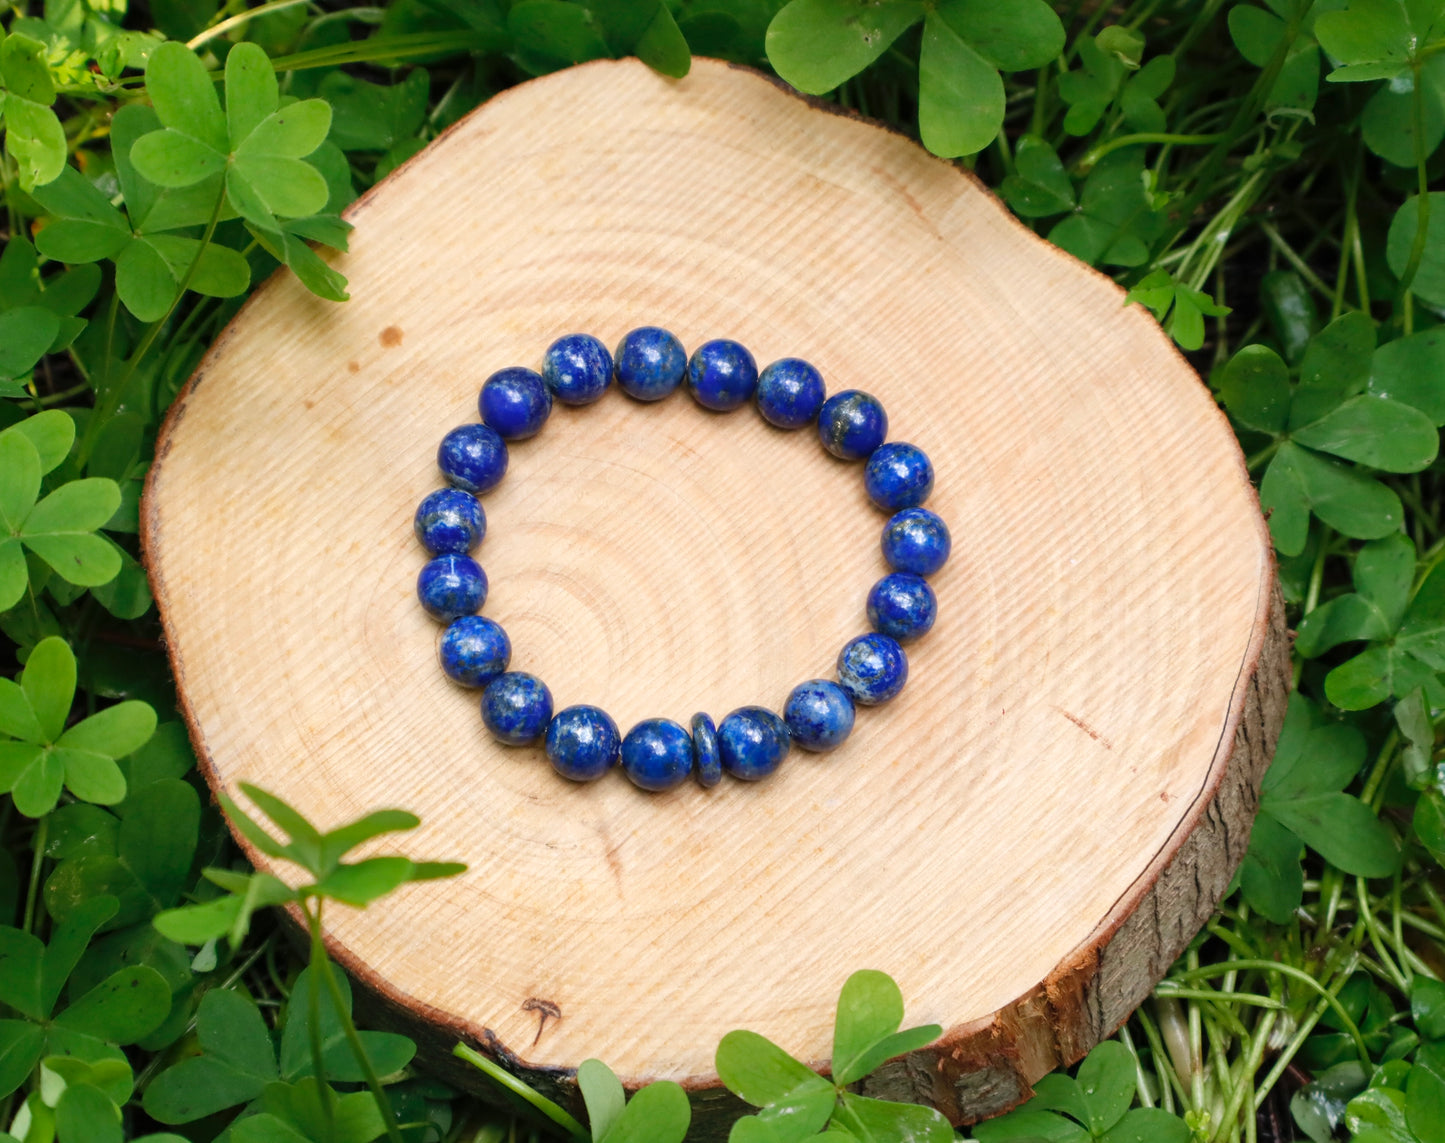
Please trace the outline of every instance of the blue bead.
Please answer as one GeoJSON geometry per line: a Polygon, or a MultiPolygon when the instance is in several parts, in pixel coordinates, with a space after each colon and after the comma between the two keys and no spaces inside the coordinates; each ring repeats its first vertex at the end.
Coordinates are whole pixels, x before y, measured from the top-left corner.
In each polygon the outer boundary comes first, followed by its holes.
{"type": "Polygon", "coordinates": [[[545,353],[542,374],[545,383],[557,400],[569,405],[588,404],[600,398],[611,383],[613,372],[613,361],[608,349],[596,338],[586,334],[569,334],[552,343],[545,353]]]}
{"type": "Polygon", "coordinates": [[[645,790],[660,791],[671,789],[686,781],[692,769],[693,747],[689,734],[679,723],[668,719],[654,718],[640,722],[630,730],[622,742],[621,753],[622,768],[632,783],[645,790]]]}
{"type": "Polygon", "coordinates": [[[855,717],[854,703],[846,691],[832,681],[819,679],[798,684],[790,694],[784,707],[783,716],[794,742],[801,747],[816,752],[828,752],[842,744],[851,733],[855,717]]]}
{"type": "Polygon", "coordinates": [[[633,330],[624,336],[617,348],[615,356],[615,373],[620,388],[631,397],[644,401],[655,401],[666,397],[680,386],[687,369],[687,357],[682,343],[670,332],[661,328],[647,326],[633,330]]]}
{"type": "Polygon", "coordinates": [[[453,429],[443,438],[438,451],[438,464],[449,483],[468,492],[479,493],[488,491],[499,483],[507,469],[508,457],[506,444],[494,429],[482,424],[469,424],[453,429]]]}
{"type": "Polygon", "coordinates": [[[758,380],[756,362],[748,350],[736,341],[720,339],[704,343],[695,351],[688,364],[687,381],[689,390],[698,404],[715,411],[728,411],[736,408],[753,396],[758,380]]]}
{"type": "Polygon", "coordinates": [[[439,656],[444,672],[456,682],[468,687],[485,687],[506,670],[511,658],[510,640],[501,626],[487,617],[468,615],[454,620],[444,632],[439,645],[439,656]]]}
{"type": "Polygon", "coordinates": [[[508,672],[497,676],[486,688],[481,699],[481,711],[484,724],[496,739],[507,745],[522,745],[533,742],[545,732],[551,719],[553,706],[551,692],[536,676],[523,672],[508,672]]]}
{"type": "Polygon", "coordinates": [[[848,390],[831,396],[824,402],[819,416],[818,429],[821,442],[831,454],[845,460],[867,459],[883,442],[887,436],[888,418],[880,402],[869,394],[856,390],[848,390]]]}
{"type": "Polygon", "coordinates": [[[447,622],[476,613],[484,603],[488,588],[487,578],[481,567],[467,555],[447,554],[436,557],[423,566],[417,581],[418,596],[425,610],[436,619],[447,622]]]}
{"type": "Polygon", "coordinates": [[[807,361],[795,358],[785,358],[768,365],[759,375],[756,398],[760,414],[770,423],[783,429],[795,429],[805,426],[817,417],[825,399],[825,384],[819,371],[807,361]]]}
{"type": "Polygon", "coordinates": [[[947,526],[939,516],[927,509],[909,508],[895,514],[885,526],[882,536],[882,549],[884,557],[895,570],[922,576],[928,576],[939,570],[947,560],[951,551],[951,537],[947,526]]]}
{"type": "Polygon", "coordinates": [[[867,615],[875,630],[900,642],[908,642],[927,634],[933,626],[937,615],[937,601],[934,592],[922,577],[908,573],[893,573],[878,581],[870,591],[867,600],[867,615]]]}
{"type": "Polygon", "coordinates": [[[552,409],[552,396],[540,374],[528,368],[512,367],[493,373],[482,386],[479,398],[479,408],[483,422],[505,440],[519,440],[532,437],[542,428],[552,409]]]}
{"type": "Polygon", "coordinates": [[[710,716],[705,713],[696,713],[691,722],[694,753],[694,763],[697,780],[705,789],[714,786],[721,780],[722,769],[716,728],[710,716]]]}
{"type": "Polygon", "coordinates": [[[471,493],[456,488],[447,488],[431,492],[419,505],[414,520],[414,530],[419,541],[433,554],[464,554],[476,547],[485,534],[486,522],[482,507],[471,493]]]}
{"type": "Polygon", "coordinates": [[[840,685],[857,704],[874,705],[888,701],[900,692],[909,674],[906,654],[896,640],[886,635],[871,633],[852,639],[839,654],[837,665],[840,685]]]}
{"type": "Polygon", "coordinates": [[[723,768],[736,778],[752,781],[760,780],[773,773],[789,751],[791,743],[788,727],[777,714],[760,706],[748,706],[735,710],[724,717],[718,727],[717,736],[723,768]]]}
{"type": "Polygon", "coordinates": [[[865,468],[864,476],[867,493],[874,504],[885,511],[893,512],[920,506],[932,491],[934,480],[933,468],[927,455],[914,445],[902,442],[889,442],[878,447],[869,458],[865,468]]]}
{"type": "Polygon", "coordinates": [[[558,712],[552,719],[546,730],[545,748],[549,760],[558,774],[575,781],[589,781],[600,777],[617,763],[620,756],[621,736],[615,721],[598,707],[587,705],[575,705],[558,712]]]}

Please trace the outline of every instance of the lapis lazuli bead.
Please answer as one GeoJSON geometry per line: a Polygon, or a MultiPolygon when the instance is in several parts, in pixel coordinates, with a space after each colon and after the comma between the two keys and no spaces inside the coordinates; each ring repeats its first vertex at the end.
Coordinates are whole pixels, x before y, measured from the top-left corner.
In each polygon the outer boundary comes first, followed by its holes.
{"type": "Polygon", "coordinates": [[[851,733],[855,718],[854,704],[847,692],[834,681],[818,679],[804,682],[793,689],[784,705],[783,716],[793,740],[799,747],[816,752],[828,752],[841,745],[851,733]]]}
{"type": "Polygon", "coordinates": [[[694,352],[688,366],[687,381],[689,391],[698,404],[715,411],[728,411],[736,408],[752,397],[758,382],[757,366],[752,354],[737,341],[717,339],[705,343],[694,352]]]}
{"type": "Polygon", "coordinates": [[[483,493],[496,486],[505,474],[508,464],[507,446],[495,430],[485,424],[469,424],[453,429],[443,438],[438,451],[438,465],[449,483],[468,492],[483,493]]]}
{"type": "Polygon", "coordinates": [[[680,386],[687,369],[687,357],[683,346],[677,337],[667,330],[648,326],[632,330],[622,338],[615,351],[615,374],[620,388],[628,395],[638,400],[650,402],[666,398],[680,386]]]}
{"type": "Polygon", "coordinates": [[[593,402],[601,397],[612,382],[613,362],[610,352],[597,338],[581,333],[567,335],[552,343],[545,353],[542,374],[544,381],[556,399],[567,405],[581,405],[593,402]]]}
{"type": "Polygon", "coordinates": [[[882,510],[892,512],[921,505],[932,491],[934,480],[933,467],[927,455],[915,446],[904,442],[889,442],[879,446],[870,456],[865,467],[864,477],[866,490],[873,503],[882,510]]]}
{"type": "Polygon", "coordinates": [[[621,750],[621,762],[624,773],[636,786],[649,791],[664,791],[675,787],[688,780],[693,764],[693,745],[687,730],[678,723],[669,719],[655,718],[641,721],[629,731],[623,740],[621,750]]]}
{"type": "Polygon", "coordinates": [[[443,671],[453,680],[467,687],[485,687],[508,668],[511,656],[510,640],[501,626],[489,618],[476,615],[467,615],[453,621],[443,633],[438,651],[443,671]]]}
{"type": "Polygon", "coordinates": [[[923,508],[910,508],[899,512],[890,518],[883,531],[881,544],[884,557],[896,571],[928,576],[939,570],[947,560],[951,551],[951,536],[946,524],[937,514],[923,508]]]}
{"type": "Polygon", "coordinates": [[[697,780],[705,789],[714,786],[722,779],[722,768],[716,728],[710,715],[701,712],[694,715],[691,725],[694,755],[694,767],[697,780]]]}
{"type": "Polygon", "coordinates": [[[870,633],[851,640],[838,655],[837,667],[840,685],[857,704],[875,705],[888,701],[900,692],[908,677],[908,664],[906,654],[896,640],[884,634],[870,633]]]}
{"type": "Polygon", "coordinates": [[[785,358],[768,365],[759,375],[756,398],[760,414],[770,423],[783,429],[798,429],[810,423],[817,417],[825,399],[825,384],[820,372],[808,362],[798,358],[785,358]]]}
{"type": "Polygon", "coordinates": [[[434,491],[424,498],[417,510],[414,520],[414,530],[419,541],[433,554],[466,554],[476,547],[485,534],[486,526],[485,516],[480,504],[471,493],[454,487],[434,491]]]}
{"type": "Polygon", "coordinates": [[[550,692],[543,682],[535,676],[524,672],[506,672],[496,677],[484,690],[481,702],[482,720],[494,737],[504,744],[521,745],[533,742],[545,732],[552,716],[553,704],[550,692]]]}
{"type": "Polygon", "coordinates": [[[552,395],[540,374],[530,369],[511,367],[493,373],[482,386],[479,397],[479,409],[483,422],[505,440],[520,440],[532,437],[542,428],[552,409],[552,395]]]}
{"type": "Polygon", "coordinates": [[[724,717],[718,727],[717,738],[723,768],[734,777],[750,781],[761,780],[774,772],[790,750],[791,740],[787,725],[776,713],[759,706],[748,706],[737,709],[724,717]]]}
{"type": "Polygon", "coordinates": [[[888,418],[880,402],[870,394],[857,390],[848,390],[827,398],[819,414],[818,429],[821,442],[831,454],[845,460],[856,460],[868,458],[887,438],[888,418]]]}
{"type": "Polygon", "coordinates": [[[875,630],[900,642],[907,642],[923,636],[933,627],[937,614],[937,601],[934,591],[921,576],[908,573],[893,573],[879,580],[870,591],[867,600],[867,612],[869,620],[875,630]]]}
{"type": "Polygon", "coordinates": [[[562,776],[578,782],[589,781],[599,778],[615,765],[620,758],[621,736],[615,721],[602,709],[588,705],[575,705],[558,712],[547,726],[545,741],[546,754],[555,771],[562,776]]]}
{"type": "Polygon", "coordinates": [[[480,565],[466,555],[446,554],[435,558],[424,565],[418,577],[417,585],[418,595],[424,609],[435,618],[444,622],[450,622],[463,616],[474,614],[485,603],[488,587],[487,579],[480,565]]]}

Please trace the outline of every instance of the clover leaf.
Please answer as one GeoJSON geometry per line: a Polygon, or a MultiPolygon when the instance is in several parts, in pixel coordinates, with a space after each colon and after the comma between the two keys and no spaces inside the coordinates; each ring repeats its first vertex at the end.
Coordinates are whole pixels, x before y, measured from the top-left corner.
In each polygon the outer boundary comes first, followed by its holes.
{"type": "Polygon", "coordinates": [[[1445,8],[1437,3],[1417,3],[1410,0],[1352,0],[1346,9],[1321,13],[1315,22],[1315,34],[1324,50],[1340,64],[1327,77],[1330,82],[1355,82],[1394,78],[1419,65],[1445,36],[1445,8]]]}
{"type": "Polygon", "coordinates": [[[1004,116],[1004,94],[1000,71],[1017,71],[1040,67],[1057,57],[1064,45],[1063,26],[1051,7],[1039,0],[944,0],[935,6],[913,0],[790,0],[771,21],[766,36],[766,54],[779,75],[799,90],[815,95],[829,92],[876,61],[904,31],[923,19],[924,25],[919,64],[919,126],[923,144],[935,154],[952,157],[979,152],[996,137],[1004,116]]]}
{"type": "Polygon", "coordinates": [[[1289,366],[1267,346],[1246,346],[1225,365],[1219,384],[1220,397],[1236,423],[1274,438],[1278,447],[1261,483],[1260,493],[1276,548],[1285,556],[1299,555],[1305,545],[1311,512],[1345,535],[1360,539],[1378,539],[1398,530],[1403,512],[1397,494],[1366,474],[1321,453],[1389,472],[1416,472],[1430,465],[1439,451],[1438,417],[1445,409],[1438,382],[1422,374],[1436,351],[1432,344],[1414,343],[1404,349],[1375,348],[1375,331],[1367,315],[1352,312],[1333,321],[1307,342],[1300,364],[1297,384],[1291,385],[1289,366]]]}
{"type": "Polygon", "coordinates": [[[759,1034],[745,1030],[730,1031],[718,1045],[715,1063],[724,1086],[761,1111],[738,1121],[731,1132],[732,1143],[795,1143],[825,1130],[858,1140],[904,1138],[943,1143],[952,1139],[952,1129],[942,1115],[930,1108],[866,1098],[845,1090],[889,1059],[913,1051],[938,1038],[942,1029],[934,1024],[898,1031],[904,1013],[901,993],[893,980],[881,971],[862,970],[849,977],[840,993],[835,1020],[831,1080],[822,1077],[759,1034]]]}
{"type": "Polygon", "coordinates": [[[110,520],[121,503],[120,490],[114,481],[103,478],[87,478],[64,483],[39,500],[42,476],[57,467],[66,456],[74,435],[74,424],[66,414],[52,410],[0,432],[0,611],[12,606],[24,596],[31,575],[24,550],[35,553],[68,583],[84,587],[105,584],[119,572],[122,560],[115,545],[95,533],[110,520]],[[30,434],[43,432],[49,442],[43,455],[30,434]],[[51,434],[59,431],[64,439],[63,449],[51,434]],[[46,417],[43,427],[25,428],[46,417]]]}
{"type": "MultiPolygon", "coordinates": [[[[96,931],[116,912],[115,898],[95,897],[53,929],[48,946],[28,932],[0,925],[0,999],[26,1019],[0,1019],[0,1096],[15,1091],[44,1056],[73,1056],[93,1064],[108,1060],[126,1062],[116,1046],[135,1043],[157,1027],[171,1009],[171,991],[157,970],[143,965],[123,967],[77,998],[58,1014],[53,1014],[62,991],[96,931]]],[[[129,1097],[128,1086],[120,1102],[129,1097]]]]}
{"type": "MultiPolygon", "coordinates": [[[[1313,108],[1318,96],[1320,65],[1320,50],[1313,33],[1315,18],[1326,7],[1322,2],[1311,6],[1286,49],[1284,61],[1266,99],[1265,110],[1270,111],[1282,109],[1305,112],[1313,108]]],[[[1288,32],[1288,25],[1294,14],[1292,0],[1265,0],[1268,10],[1251,4],[1239,4],[1230,9],[1227,21],[1230,36],[1241,55],[1251,64],[1262,69],[1269,66],[1288,32]]]]}
{"type": "Polygon", "coordinates": [[[1184,350],[1197,350],[1204,344],[1204,316],[1224,316],[1231,312],[1230,307],[1219,305],[1207,294],[1177,281],[1169,271],[1161,269],[1152,272],[1129,291],[1125,301],[1137,301],[1147,306],[1165,326],[1166,331],[1184,350]]]}
{"type": "Polygon", "coordinates": [[[1162,233],[1166,216],[1156,208],[1146,190],[1143,146],[1130,146],[1112,152],[1098,161],[1085,180],[1075,212],[1055,225],[1048,235],[1049,240],[1090,265],[1138,266],[1149,260],[1149,244],[1162,233]]]}
{"type": "Polygon", "coordinates": [[[1362,138],[1370,150],[1395,166],[1414,167],[1419,159],[1429,159],[1445,137],[1445,56],[1437,53],[1425,61],[1413,77],[1411,87],[1419,90],[1421,127],[1418,153],[1416,140],[1415,99],[1413,90],[1399,91],[1394,83],[1382,84],[1366,103],[1360,120],[1362,138]]]}
{"type": "Polygon", "coordinates": [[[39,642],[28,659],[19,684],[0,677],[0,732],[10,740],[0,742],[0,791],[12,793],[16,808],[27,817],[38,817],[53,810],[63,786],[82,801],[103,804],[118,803],[126,797],[126,780],[115,760],[139,748],[151,737],[156,725],[155,711],[146,703],[134,700],[116,704],[66,728],[76,686],[76,661],[67,643],[55,635],[39,642]]]}
{"type": "MultiPolygon", "coordinates": [[[[1430,192],[1427,197],[1430,215],[1421,247],[1420,258],[1409,288],[1423,300],[1437,307],[1445,307],[1445,192],[1430,192]]],[[[1387,234],[1386,260],[1392,273],[1403,280],[1409,266],[1419,230],[1420,216],[1420,196],[1412,195],[1396,210],[1387,234]]]]}
{"type": "Polygon", "coordinates": [[[87,323],[76,315],[93,299],[100,285],[100,273],[92,267],[77,268],[43,279],[39,274],[35,248],[22,237],[11,236],[0,253],[0,396],[22,397],[25,377],[42,356],[68,348],[87,323]]]}
{"type": "Polygon", "coordinates": [[[1317,707],[1297,692],[1291,695],[1275,756],[1263,780],[1259,810],[1239,876],[1241,888],[1250,905],[1275,923],[1286,923],[1302,900],[1301,847],[1306,844],[1343,872],[1370,877],[1390,876],[1401,866],[1400,848],[1390,831],[1360,799],[1341,791],[1358,773],[1365,756],[1365,741],[1358,731],[1347,724],[1327,721],[1317,707]]]}
{"type": "Polygon", "coordinates": [[[1098,1044],[1079,1066],[1076,1078],[1060,1072],[1045,1076],[1034,1085],[1035,1095],[1014,1111],[975,1126],[972,1132],[978,1143],[999,1143],[1020,1139],[1048,1140],[1052,1143],[1089,1143],[1090,1139],[1113,1143],[1130,1143],[1146,1139],[1153,1143],[1187,1143],[1190,1130],[1183,1119],[1157,1108],[1130,1108],[1136,1089],[1136,1066],[1132,1054],[1122,1045],[1112,1040],[1098,1044]]]}
{"type": "Polygon", "coordinates": [[[17,165],[20,185],[27,193],[55,178],[64,167],[67,151],[65,132],[52,108],[57,93],[46,62],[45,45],[26,35],[14,33],[7,36],[0,28],[0,104],[5,130],[6,151],[17,165]]]}

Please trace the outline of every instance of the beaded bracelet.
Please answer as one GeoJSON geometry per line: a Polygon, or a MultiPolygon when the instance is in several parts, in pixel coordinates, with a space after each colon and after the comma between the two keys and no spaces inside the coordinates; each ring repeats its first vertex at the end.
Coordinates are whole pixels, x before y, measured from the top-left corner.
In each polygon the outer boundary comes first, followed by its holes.
{"type": "Polygon", "coordinates": [[[924,452],[910,443],[885,442],[889,419],[876,397],[854,389],[828,396],[819,370],[799,358],[785,358],[758,371],[752,354],[735,340],[709,340],[688,358],[680,341],[667,330],[644,326],[625,335],[613,356],[594,336],[573,333],[556,340],[545,353],[542,371],[508,367],[489,376],[479,396],[482,424],[465,424],[445,434],[438,451],[438,464],[449,485],[426,496],[415,513],[415,533],[434,558],[420,571],[417,591],[425,611],[447,625],[439,643],[440,664],[452,681],[482,690],[481,714],[488,731],[501,743],[523,746],[543,738],[548,759],[559,775],[577,781],[596,780],[619,763],[630,781],[646,791],[671,790],[693,774],[703,787],[715,786],[725,771],[739,779],[760,780],[775,771],[793,744],[816,753],[836,749],[852,731],[856,704],[877,705],[898,695],[908,676],[905,643],[925,635],[936,622],[937,600],[925,578],[942,568],[952,548],[949,530],[939,515],[921,507],[933,488],[933,466],[924,452]],[[487,576],[470,554],[484,537],[487,520],[477,497],[499,484],[508,466],[508,443],[530,438],[540,431],[556,401],[578,406],[598,400],[614,381],[629,396],[644,402],[662,400],[684,383],[698,404],[715,411],[733,410],[752,398],[765,420],[781,429],[798,429],[816,421],[822,446],[839,459],[864,462],[865,487],[873,504],[891,515],[882,532],[882,552],[893,571],[872,586],[865,605],[873,631],[850,640],[838,655],[835,680],[811,679],[792,689],[780,715],[761,706],[741,706],[716,723],[705,712],[694,715],[690,730],[667,718],[645,719],[622,736],[614,720],[597,706],[575,705],[554,713],[552,695],[540,678],[509,669],[512,645],[501,625],[479,614],[487,595],[487,576]]]}

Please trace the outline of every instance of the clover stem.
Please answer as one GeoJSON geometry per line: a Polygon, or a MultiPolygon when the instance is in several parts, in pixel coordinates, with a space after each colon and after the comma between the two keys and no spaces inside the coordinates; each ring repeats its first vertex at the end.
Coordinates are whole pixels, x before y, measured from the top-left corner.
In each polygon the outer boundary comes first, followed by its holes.
{"type": "Polygon", "coordinates": [[[43,815],[38,819],[32,842],[33,848],[32,867],[28,885],[22,927],[23,931],[31,933],[36,919],[37,904],[39,899],[39,888],[48,834],[49,815],[43,815]]]}
{"type": "Polygon", "coordinates": [[[343,1031],[381,1113],[388,1138],[392,1143],[402,1143],[402,1138],[396,1117],[378,1076],[361,1040],[329,959],[323,955],[319,965],[320,974],[324,979],[343,1031]]]}
{"type": "Polygon", "coordinates": [[[335,1115],[331,1100],[332,1094],[325,1077],[323,1042],[321,1028],[320,990],[317,979],[321,974],[321,967],[327,956],[322,938],[321,919],[323,901],[317,900],[314,910],[309,909],[303,899],[301,905],[310,935],[310,966],[312,974],[308,998],[309,1036],[314,1075],[318,1085],[318,1100],[322,1109],[326,1137],[333,1133],[335,1115]]]}
{"type": "Polygon", "coordinates": [[[97,402],[76,450],[77,462],[83,469],[95,444],[101,426],[107,424],[116,411],[127,387],[145,356],[176,309],[198,270],[200,262],[214,234],[226,196],[223,184],[195,255],[178,285],[177,292],[165,314],[149,327],[140,345],[132,356],[125,373],[115,385],[107,384],[104,393],[97,392],[97,402]]]}
{"type": "Polygon", "coordinates": [[[1426,153],[1424,147],[1424,95],[1422,87],[1421,62],[1417,59],[1412,63],[1413,84],[1411,104],[1411,119],[1417,171],[1417,228],[1406,265],[1399,279],[1397,296],[1400,301],[1400,318],[1402,331],[1406,336],[1413,332],[1413,309],[1411,287],[1423,258],[1429,224],[1430,208],[1429,184],[1426,166],[1426,153]]]}
{"type": "Polygon", "coordinates": [[[568,1132],[576,1143],[590,1143],[591,1133],[563,1108],[499,1066],[486,1056],[460,1041],[453,1049],[453,1055],[471,1064],[505,1089],[520,1097],[527,1103],[568,1132]]]}
{"type": "Polygon", "coordinates": [[[310,0],[269,0],[269,2],[236,14],[202,31],[186,43],[187,48],[194,50],[201,45],[257,17],[308,2],[310,0]]]}

